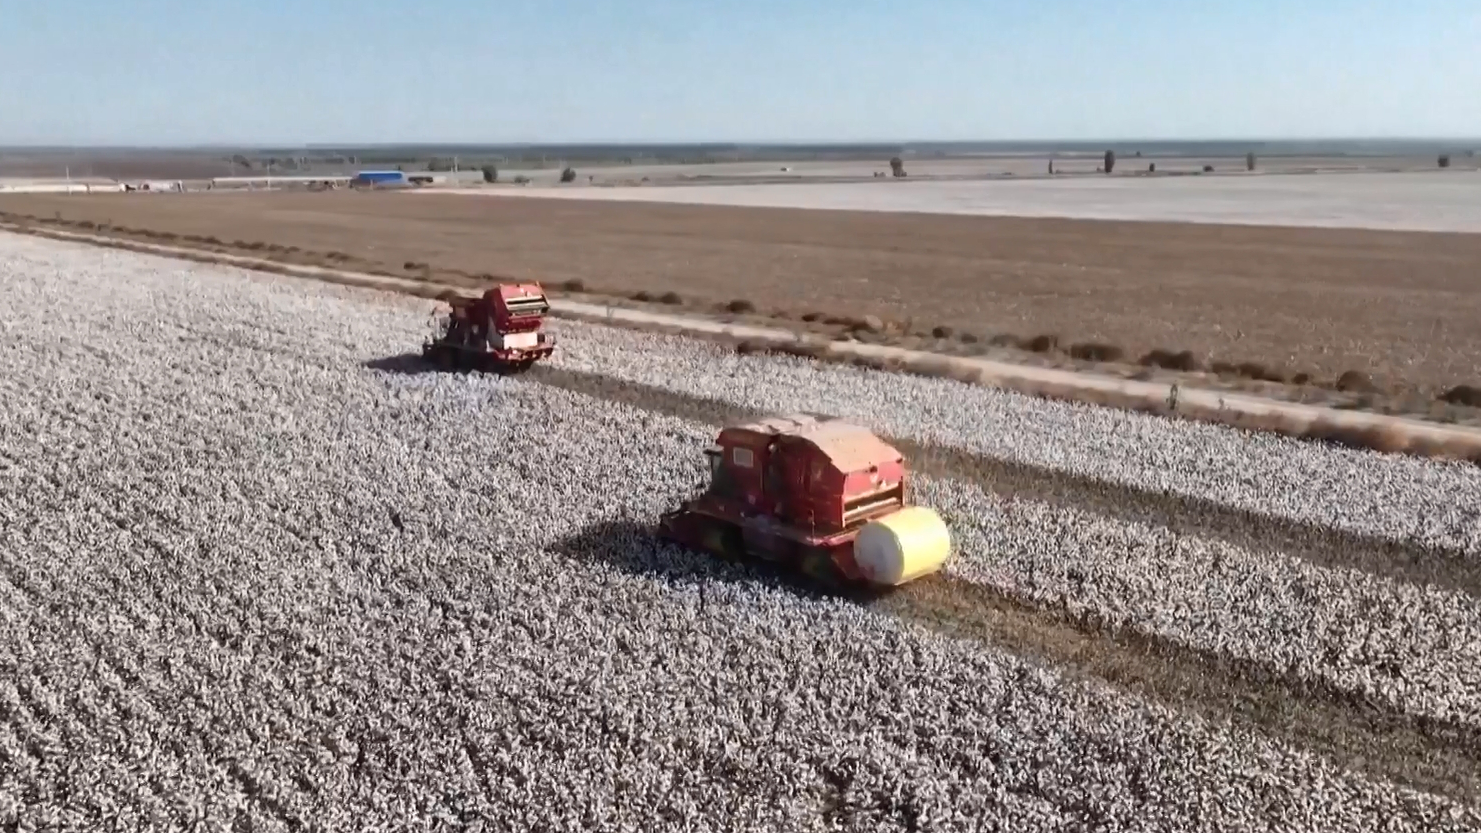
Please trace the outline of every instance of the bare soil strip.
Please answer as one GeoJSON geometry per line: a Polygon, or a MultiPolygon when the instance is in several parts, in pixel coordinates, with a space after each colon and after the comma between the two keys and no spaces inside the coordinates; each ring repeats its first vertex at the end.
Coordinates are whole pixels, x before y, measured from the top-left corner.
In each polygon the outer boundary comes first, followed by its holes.
{"type": "MultiPolygon", "coordinates": [[[[1481,794],[1481,732],[1471,726],[1398,712],[1336,687],[1297,678],[1280,670],[1198,649],[1116,626],[1092,614],[1043,607],[961,579],[940,575],[893,593],[858,597],[860,603],[954,636],[979,640],[1081,675],[1101,679],[1171,707],[1187,709],[1213,721],[1227,721],[1293,742],[1349,767],[1420,788],[1469,800],[1481,794]]],[[[926,459],[923,471],[944,477],[963,477],[1012,494],[1064,504],[1085,500],[1092,510],[1108,510],[1125,497],[1135,506],[1129,518],[1142,521],[1155,519],[1160,497],[1068,478],[1026,467],[1005,467],[960,452],[889,438],[914,460],[926,459]],[[1008,473],[1007,486],[993,482],[996,471],[1008,473]]],[[[541,365],[529,374],[534,381],[653,412],[716,425],[760,415],[749,409],[592,374],[541,365]]],[[[1215,529],[1268,547],[1277,542],[1262,536],[1282,522],[1188,502],[1179,507],[1169,498],[1179,517],[1190,522],[1195,511],[1211,511],[1215,529]]],[[[1361,538],[1333,533],[1332,548],[1312,560],[1332,566],[1344,546],[1370,551],[1355,557],[1366,564],[1379,565],[1384,550],[1361,538]]],[[[1288,524],[1280,539],[1300,541],[1311,536],[1301,524],[1288,524]]],[[[591,533],[596,540],[615,534],[608,530],[591,533]]],[[[584,551],[579,543],[570,544],[571,552],[584,551]]]]}

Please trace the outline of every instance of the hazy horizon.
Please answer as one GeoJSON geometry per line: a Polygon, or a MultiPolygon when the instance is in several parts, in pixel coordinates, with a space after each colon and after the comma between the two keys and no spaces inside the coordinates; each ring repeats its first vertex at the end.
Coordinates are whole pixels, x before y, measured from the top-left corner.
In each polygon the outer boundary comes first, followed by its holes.
{"type": "Polygon", "coordinates": [[[907,8],[877,0],[817,0],[807,5],[770,0],[635,0],[620,7],[591,0],[510,0],[496,5],[470,0],[318,0],[310,5],[277,0],[133,0],[51,0],[8,8],[0,32],[0,71],[17,82],[0,88],[0,143],[7,146],[176,148],[416,145],[907,144],[927,142],[1342,141],[1414,140],[1455,141],[1481,136],[1481,110],[1464,105],[1481,97],[1481,7],[1466,0],[1310,0],[1298,5],[1267,0],[1209,0],[1196,8],[1169,0],[1125,0],[1114,8],[1086,0],[1049,0],[1031,7],[999,0],[924,0],[907,8]]]}
{"type": "Polygon", "coordinates": [[[263,151],[295,150],[328,151],[363,149],[389,150],[410,149],[441,150],[471,149],[614,148],[814,149],[965,148],[969,152],[988,150],[1012,151],[1052,148],[1079,149],[1095,153],[1107,147],[1132,145],[1194,148],[1201,145],[1267,147],[1283,147],[1293,152],[1329,149],[1340,146],[1373,146],[1374,151],[1428,150],[1441,146],[1481,144],[1481,135],[1385,137],[1363,136],[1300,137],[1243,137],[1235,136],[1181,139],[1163,137],[1083,138],[1058,138],[1015,140],[826,140],[768,141],[723,140],[693,141],[663,140],[641,141],[603,140],[532,142],[492,141],[356,141],[291,143],[212,142],[187,144],[0,144],[2,151],[189,151],[216,152],[232,150],[263,151]]]}

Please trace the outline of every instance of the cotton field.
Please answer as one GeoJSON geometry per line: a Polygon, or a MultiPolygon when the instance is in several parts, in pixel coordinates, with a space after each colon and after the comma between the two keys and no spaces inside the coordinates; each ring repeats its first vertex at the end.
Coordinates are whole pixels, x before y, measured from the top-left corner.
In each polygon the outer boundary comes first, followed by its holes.
{"type": "Polygon", "coordinates": [[[0,829],[41,830],[1481,830],[1481,469],[1355,452],[794,359],[742,357],[710,344],[562,322],[557,357],[523,377],[429,373],[410,358],[425,335],[429,301],[4,234],[0,259],[0,829]],[[962,549],[945,574],[875,602],[820,596],[768,573],[657,542],[650,525],[704,480],[703,450],[723,420],[779,409],[848,415],[908,444],[922,460],[917,497],[946,516],[962,549]]]}

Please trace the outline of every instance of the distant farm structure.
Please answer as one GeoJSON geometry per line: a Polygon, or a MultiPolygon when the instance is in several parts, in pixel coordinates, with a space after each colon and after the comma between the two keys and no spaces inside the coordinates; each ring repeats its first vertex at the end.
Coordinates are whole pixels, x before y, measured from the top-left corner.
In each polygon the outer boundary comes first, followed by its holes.
{"type": "Polygon", "coordinates": [[[352,177],[345,175],[322,175],[311,175],[271,176],[266,175],[217,177],[210,180],[208,185],[210,189],[221,189],[242,188],[246,189],[301,188],[345,186],[350,183],[352,177]]]}
{"type": "Polygon", "coordinates": [[[32,193],[77,194],[116,192],[125,190],[125,186],[117,182],[98,180],[66,180],[19,178],[0,178],[0,192],[11,193],[32,193]]]}
{"type": "Polygon", "coordinates": [[[365,170],[352,174],[334,174],[274,176],[263,175],[218,177],[210,180],[209,189],[327,189],[348,187],[355,188],[396,188],[443,185],[473,185],[482,183],[484,179],[481,170],[441,171],[405,171],[393,170],[365,170]]]}
{"type": "Polygon", "coordinates": [[[353,187],[398,187],[440,185],[475,185],[485,182],[482,170],[417,171],[409,172],[398,170],[361,171],[348,182],[353,187]]]}

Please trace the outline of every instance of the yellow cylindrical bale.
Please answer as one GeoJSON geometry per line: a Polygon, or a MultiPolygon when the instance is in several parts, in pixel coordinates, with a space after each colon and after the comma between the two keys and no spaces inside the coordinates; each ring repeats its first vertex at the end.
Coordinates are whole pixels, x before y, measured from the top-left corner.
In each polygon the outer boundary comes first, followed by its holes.
{"type": "Polygon", "coordinates": [[[891,586],[901,585],[941,569],[951,552],[950,533],[941,517],[931,508],[916,506],[906,508],[866,524],[855,540],[855,562],[868,581],[877,584],[891,586]]]}

